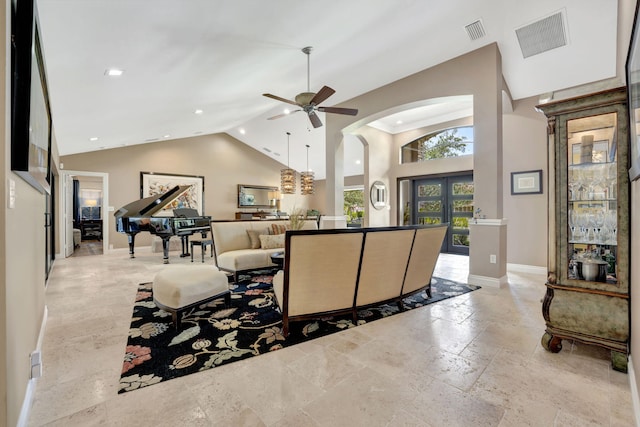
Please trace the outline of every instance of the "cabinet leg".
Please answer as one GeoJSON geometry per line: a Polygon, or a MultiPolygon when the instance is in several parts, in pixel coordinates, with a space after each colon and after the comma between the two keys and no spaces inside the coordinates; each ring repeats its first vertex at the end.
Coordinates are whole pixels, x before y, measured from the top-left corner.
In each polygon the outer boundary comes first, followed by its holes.
{"type": "Polygon", "coordinates": [[[546,331],[541,340],[541,345],[548,351],[553,353],[557,353],[561,351],[562,347],[562,342],[561,338],[553,336],[546,331]]]}
{"type": "Polygon", "coordinates": [[[612,350],[611,353],[611,363],[613,369],[620,372],[627,373],[628,355],[625,353],[612,350]]]}

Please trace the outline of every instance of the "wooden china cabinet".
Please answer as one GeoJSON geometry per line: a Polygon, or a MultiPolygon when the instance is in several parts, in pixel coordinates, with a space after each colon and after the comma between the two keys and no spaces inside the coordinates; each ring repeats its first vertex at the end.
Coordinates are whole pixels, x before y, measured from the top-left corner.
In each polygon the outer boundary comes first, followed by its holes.
{"type": "Polygon", "coordinates": [[[548,197],[549,201],[548,274],[542,309],[547,328],[542,338],[542,345],[547,351],[560,352],[563,338],[610,349],[612,366],[616,370],[627,372],[629,333],[629,192],[628,165],[628,113],[625,87],[546,104],[536,107],[548,117],[548,146],[549,164],[548,197]]]}

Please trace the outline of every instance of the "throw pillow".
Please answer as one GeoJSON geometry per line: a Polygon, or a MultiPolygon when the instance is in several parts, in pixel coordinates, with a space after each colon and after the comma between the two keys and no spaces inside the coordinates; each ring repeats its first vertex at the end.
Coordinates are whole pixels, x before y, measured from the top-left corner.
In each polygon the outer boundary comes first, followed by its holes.
{"type": "Polygon", "coordinates": [[[262,249],[271,249],[284,248],[285,244],[284,239],[285,241],[285,234],[279,234],[275,235],[260,235],[259,237],[261,244],[262,249]]]}
{"type": "Polygon", "coordinates": [[[250,239],[251,243],[251,249],[259,249],[261,246],[261,242],[259,238],[260,234],[261,235],[267,234],[268,230],[266,229],[262,229],[264,230],[247,230],[247,233],[250,239]]]}
{"type": "Polygon", "coordinates": [[[290,226],[283,224],[271,224],[271,233],[269,234],[275,235],[284,234],[287,229],[288,231],[289,227],[290,226]]]}

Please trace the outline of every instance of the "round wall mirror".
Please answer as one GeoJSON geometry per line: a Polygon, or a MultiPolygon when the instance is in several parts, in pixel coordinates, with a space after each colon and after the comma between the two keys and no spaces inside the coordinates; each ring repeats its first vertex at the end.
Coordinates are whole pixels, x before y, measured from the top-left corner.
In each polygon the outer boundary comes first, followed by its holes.
{"type": "Polygon", "coordinates": [[[379,181],[375,181],[372,185],[370,191],[370,198],[372,206],[376,209],[379,210],[386,206],[386,186],[383,182],[379,181]]]}

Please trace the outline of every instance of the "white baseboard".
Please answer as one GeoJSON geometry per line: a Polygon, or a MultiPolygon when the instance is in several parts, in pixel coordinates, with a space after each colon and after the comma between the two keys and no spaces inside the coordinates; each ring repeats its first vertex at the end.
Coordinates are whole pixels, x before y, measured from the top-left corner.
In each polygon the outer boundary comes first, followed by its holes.
{"type": "MultiPolygon", "coordinates": [[[[32,405],[33,396],[35,389],[37,378],[29,379],[23,402],[17,424],[17,427],[26,427],[28,423],[30,410],[32,405]]],[[[40,329],[36,347],[34,351],[41,351],[42,344],[48,316],[48,309],[45,304],[43,315],[43,318],[40,329]]]]}
{"type": "Polygon", "coordinates": [[[489,287],[500,288],[508,284],[508,278],[506,274],[500,278],[496,278],[477,275],[469,274],[467,279],[467,283],[472,284],[489,287]]]}
{"type": "Polygon", "coordinates": [[[640,398],[636,383],[637,385],[634,368],[631,355],[630,354],[628,362],[628,378],[632,397],[633,411],[635,423],[636,427],[640,427],[640,398]]]}
{"type": "Polygon", "coordinates": [[[507,270],[510,271],[526,273],[547,275],[548,271],[546,266],[539,266],[527,265],[519,264],[507,263],[507,270]]]}

